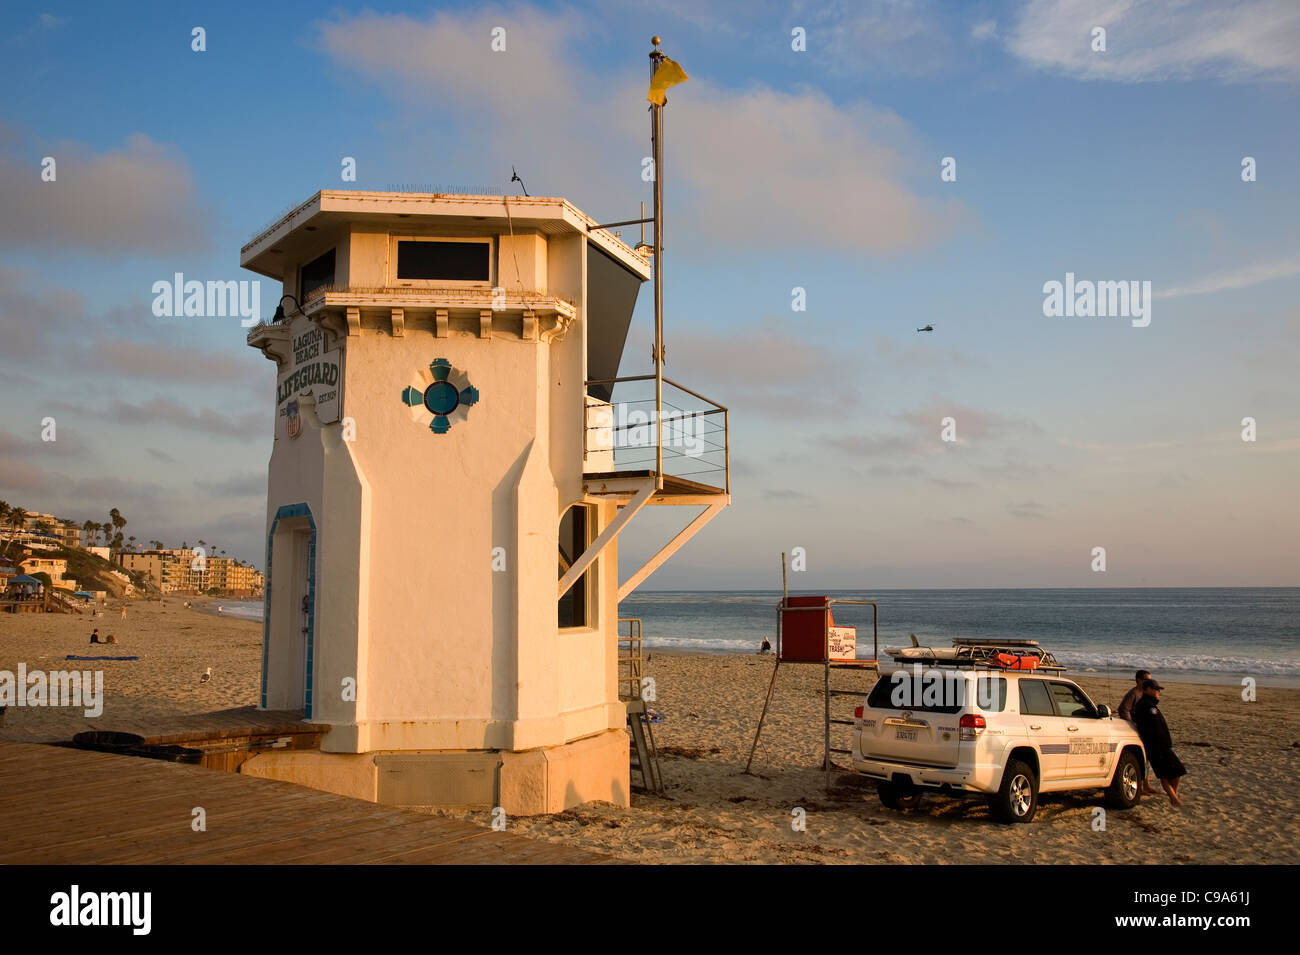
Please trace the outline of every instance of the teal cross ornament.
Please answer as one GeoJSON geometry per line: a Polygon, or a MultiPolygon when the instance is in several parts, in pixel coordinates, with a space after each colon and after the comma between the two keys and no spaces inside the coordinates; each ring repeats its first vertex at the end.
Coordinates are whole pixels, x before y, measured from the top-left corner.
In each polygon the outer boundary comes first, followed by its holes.
{"type": "Polygon", "coordinates": [[[462,418],[467,414],[468,408],[476,404],[480,398],[478,390],[466,381],[463,387],[458,388],[450,379],[453,371],[450,361],[444,358],[437,358],[430,364],[428,373],[421,373],[420,387],[408,386],[402,391],[402,400],[412,411],[417,420],[428,417],[428,427],[435,434],[445,434],[451,429],[450,417],[463,407],[462,418]]]}

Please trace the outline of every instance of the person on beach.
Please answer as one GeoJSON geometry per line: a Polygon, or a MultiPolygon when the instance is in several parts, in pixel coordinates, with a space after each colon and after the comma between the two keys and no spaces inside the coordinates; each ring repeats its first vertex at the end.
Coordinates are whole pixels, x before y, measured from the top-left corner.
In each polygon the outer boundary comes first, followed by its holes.
{"type": "Polygon", "coordinates": [[[1132,722],[1134,707],[1143,694],[1143,686],[1146,680],[1151,679],[1151,674],[1145,670],[1137,670],[1135,677],[1135,684],[1123,697],[1117,711],[1119,718],[1132,722]]]}
{"type": "MultiPolygon", "coordinates": [[[[1118,707],[1117,715],[1122,719],[1130,722],[1134,722],[1134,708],[1136,704],[1142,697],[1144,683],[1151,678],[1150,672],[1145,670],[1138,670],[1135,676],[1135,685],[1126,693],[1118,707]]],[[[1147,772],[1148,767],[1144,770],[1140,786],[1142,795],[1154,795],[1157,791],[1148,783],[1147,772]]]]}
{"type": "Polygon", "coordinates": [[[96,644],[101,643],[99,632],[97,628],[94,628],[90,637],[90,644],[96,644]]]}
{"type": "Polygon", "coordinates": [[[124,603],[121,608],[121,618],[125,620],[126,614],[126,608],[124,603]]]}
{"type": "Polygon", "coordinates": [[[1150,765],[1173,805],[1181,805],[1178,790],[1181,778],[1186,775],[1186,769],[1172,748],[1172,742],[1165,718],[1158,705],[1160,692],[1163,688],[1154,680],[1148,678],[1143,685],[1143,694],[1134,708],[1134,719],[1150,765]]]}
{"type": "Polygon", "coordinates": [[[759,653],[762,654],[770,654],[772,651],[772,647],[769,639],[765,637],[763,640],[759,653]]]}

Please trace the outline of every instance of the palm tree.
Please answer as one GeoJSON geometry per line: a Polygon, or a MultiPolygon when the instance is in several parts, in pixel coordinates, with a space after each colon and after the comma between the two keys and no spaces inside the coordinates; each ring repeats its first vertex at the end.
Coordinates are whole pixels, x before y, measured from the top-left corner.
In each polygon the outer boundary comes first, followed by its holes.
{"type": "Polygon", "coordinates": [[[98,526],[94,521],[88,519],[82,524],[82,529],[86,537],[87,547],[94,546],[96,539],[97,541],[99,531],[98,526]]]}
{"type": "Polygon", "coordinates": [[[14,540],[16,540],[18,534],[25,525],[27,517],[27,512],[20,506],[9,508],[7,515],[8,520],[12,533],[5,545],[4,552],[7,554],[14,540]]]}
{"type": "Polygon", "coordinates": [[[134,535],[127,537],[128,544],[129,546],[127,550],[134,551],[134,547],[136,539],[134,535]]]}
{"type": "Polygon", "coordinates": [[[122,538],[122,529],[126,526],[128,522],[122,515],[119,509],[115,507],[110,510],[110,523],[113,529],[114,536],[113,538],[115,547],[120,550],[122,538]]]}

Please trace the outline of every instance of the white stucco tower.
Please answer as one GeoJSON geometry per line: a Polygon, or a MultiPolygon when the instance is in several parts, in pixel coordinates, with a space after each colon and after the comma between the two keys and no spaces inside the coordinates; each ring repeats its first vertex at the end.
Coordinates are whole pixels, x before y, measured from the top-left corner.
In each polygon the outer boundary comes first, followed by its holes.
{"type": "Polygon", "coordinates": [[[645,380],[614,383],[640,285],[651,277],[650,255],[632,249],[563,199],[321,191],[244,246],[241,265],[284,284],[283,315],[250,330],[247,341],[276,363],[275,434],[268,481],[266,601],[261,708],[298,711],[329,728],[320,751],[264,753],[244,764],[244,771],[392,804],[503,806],[510,813],[551,812],[594,798],[627,805],[629,786],[626,710],[618,686],[617,602],[728,502],[725,410],[695,395],[698,413],[663,431],[641,427],[670,459],[692,463],[693,480],[673,477],[654,452],[615,465],[616,446],[637,449],[639,417],[609,400],[645,380]],[[703,505],[703,513],[646,565],[619,581],[617,535],[642,505],[703,505]],[[691,455],[691,437],[704,434],[712,451],[691,455]]]}

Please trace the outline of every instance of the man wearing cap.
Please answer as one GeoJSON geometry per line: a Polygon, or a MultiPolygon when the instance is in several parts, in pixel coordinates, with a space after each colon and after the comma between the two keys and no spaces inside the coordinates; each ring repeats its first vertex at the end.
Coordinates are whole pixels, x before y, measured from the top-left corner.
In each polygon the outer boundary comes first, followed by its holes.
{"type": "Polygon", "coordinates": [[[1143,682],[1143,694],[1134,707],[1134,719],[1150,765],[1173,805],[1181,805],[1178,789],[1181,778],[1186,775],[1186,769],[1173,750],[1171,738],[1164,716],[1159,707],[1159,695],[1162,688],[1153,678],[1143,682]]]}
{"type": "Polygon", "coordinates": [[[1117,714],[1121,719],[1133,721],[1133,710],[1137,702],[1141,698],[1143,691],[1143,685],[1151,676],[1150,672],[1145,670],[1137,670],[1135,677],[1135,684],[1123,697],[1117,709],[1117,714]]]}

